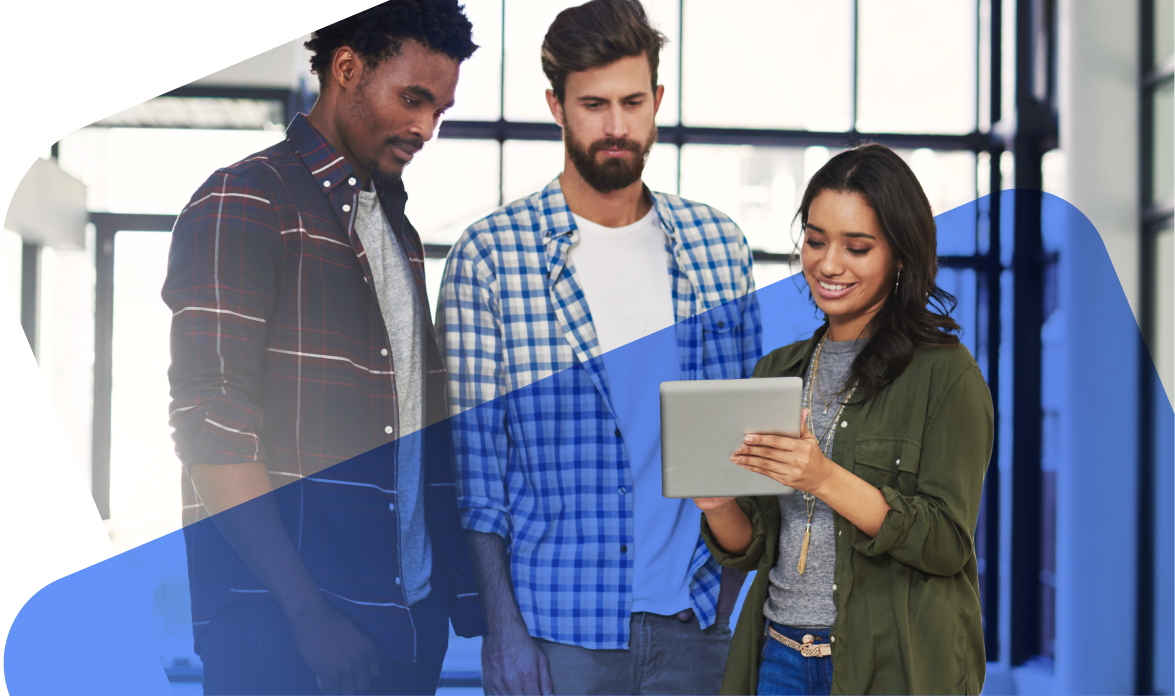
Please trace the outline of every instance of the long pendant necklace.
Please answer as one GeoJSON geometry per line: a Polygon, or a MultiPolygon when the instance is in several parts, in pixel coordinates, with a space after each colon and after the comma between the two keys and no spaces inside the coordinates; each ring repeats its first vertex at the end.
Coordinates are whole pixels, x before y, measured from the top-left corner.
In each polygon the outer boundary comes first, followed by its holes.
{"type": "MultiPolygon", "coordinates": [[[[796,572],[801,575],[805,573],[811,534],[812,519],[815,509],[816,497],[805,491],[800,491],[805,502],[806,514],[806,526],[796,572]]],[[[857,385],[855,381],[841,405],[822,434],[817,438],[822,452],[827,456],[830,454],[831,439],[830,434],[835,423],[840,419],[846,404],[851,398],[857,385]]],[[[809,426],[812,426],[812,399],[813,383],[818,379],[819,369],[819,360],[825,337],[821,341],[816,350],[813,358],[810,377],[808,381],[806,397],[808,410],[809,426]]],[[[827,414],[829,405],[825,404],[824,414],[827,414]]]]}

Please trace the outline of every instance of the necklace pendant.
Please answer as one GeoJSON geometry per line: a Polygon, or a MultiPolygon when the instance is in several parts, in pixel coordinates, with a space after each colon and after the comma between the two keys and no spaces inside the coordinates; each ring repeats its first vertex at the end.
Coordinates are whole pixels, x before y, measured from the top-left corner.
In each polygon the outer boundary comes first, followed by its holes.
{"type": "Polygon", "coordinates": [[[827,415],[828,411],[828,410],[826,407],[823,411],[823,415],[827,415]]]}

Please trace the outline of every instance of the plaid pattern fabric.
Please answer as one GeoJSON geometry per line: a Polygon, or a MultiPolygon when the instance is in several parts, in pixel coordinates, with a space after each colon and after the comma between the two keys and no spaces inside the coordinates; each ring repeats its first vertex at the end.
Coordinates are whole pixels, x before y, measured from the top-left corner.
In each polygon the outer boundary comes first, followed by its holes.
{"type": "MultiPolygon", "coordinates": [[[[434,550],[432,590],[444,594],[457,633],[470,636],[484,632],[480,604],[457,513],[444,394],[445,374],[433,334],[426,337],[426,428],[418,433],[400,433],[393,357],[366,256],[353,225],[360,186],[350,166],[301,114],[291,123],[284,141],[211,175],[179,215],[173,234],[163,298],[172,312],[171,416],[177,453],[184,465],[184,518],[196,633],[226,601],[264,597],[265,591],[213,525],[199,522],[207,516],[186,473],[191,464],[266,463],[286,530],[325,596],[383,639],[392,659],[412,660],[416,638],[400,581],[399,529],[396,508],[399,437],[422,437],[427,526],[434,550]]],[[[398,180],[378,185],[382,206],[410,260],[424,303],[423,246],[403,212],[407,196],[398,180]]]]}
{"type": "MultiPolygon", "coordinates": [[[[632,554],[624,552],[641,530],[633,530],[633,497],[621,491],[632,486],[633,474],[609,400],[600,349],[587,305],[568,257],[578,233],[557,179],[540,192],[510,204],[471,226],[450,252],[436,320],[449,374],[449,402],[456,448],[458,503],[465,529],[500,535],[508,540],[515,593],[523,617],[533,636],[594,649],[627,648],[633,576],[632,554]]],[[[751,272],[751,252],[739,228],[721,212],[671,195],[649,192],[666,235],[681,379],[748,378],[760,354],[761,328],[751,272]]],[[[714,622],[720,572],[700,537],[690,567],[690,598],[703,628],[714,622]]]]}

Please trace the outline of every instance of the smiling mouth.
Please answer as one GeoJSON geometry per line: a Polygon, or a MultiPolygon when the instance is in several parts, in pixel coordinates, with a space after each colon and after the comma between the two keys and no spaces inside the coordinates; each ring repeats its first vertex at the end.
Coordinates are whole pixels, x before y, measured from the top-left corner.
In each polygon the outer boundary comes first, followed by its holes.
{"type": "Polygon", "coordinates": [[[842,291],[850,287],[853,284],[835,284],[827,283],[818,279],[817,282],[822,288],[831,292],[837,292],[842,291]]]}

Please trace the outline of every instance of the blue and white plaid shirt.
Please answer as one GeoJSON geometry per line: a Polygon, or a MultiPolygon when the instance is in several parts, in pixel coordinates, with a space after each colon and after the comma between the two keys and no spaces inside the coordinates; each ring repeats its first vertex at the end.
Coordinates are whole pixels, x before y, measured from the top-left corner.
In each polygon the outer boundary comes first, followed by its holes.
{"type": "MultiPolygon", "coordinates": [[[[625,552],[640,530],[633,530],[632,470],[609,399],[601,353],[587,304],[568,255],[578,233],[557,178],[542,191],[512,203],[469,227],[450,252],[438,307],[437,326],[449,376],[449,400],[456,450],[458,504],[466,530],[502,535],[508,542],[515,597],[532,636],[591,649],[627,649],[633,577],[633,554],[625,552]]],[[[761,352],[761,323],[754,295],[751,254],[742,232],[727,216],[705,205],[648,190],[664,229],[682,379],[749,378],[761,352]]],[[[689,570],[691,603],[703,629],[715,621],[720,569],[699,537],[689,570]]]]}

